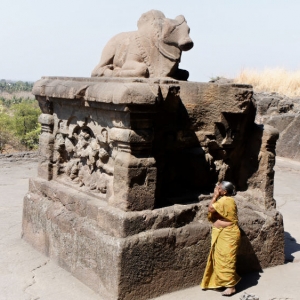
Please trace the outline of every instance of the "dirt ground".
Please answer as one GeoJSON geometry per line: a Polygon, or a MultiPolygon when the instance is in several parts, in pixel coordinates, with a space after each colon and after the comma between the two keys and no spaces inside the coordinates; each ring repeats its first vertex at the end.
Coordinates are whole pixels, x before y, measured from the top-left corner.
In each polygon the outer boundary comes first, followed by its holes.
{"type": "MultiPolygon", "coordinates": [[[[33,159],[26,159],[0,158],[0,165],[0,286],[0,300],[38,300],[75,300],[79,299],[100,300],[105,300],[91,290],[67,272],[56,265],[46,257],[42,255],[21,239],[22,208],[24,196],[28,190],[28,178],[37,176],[37,162],[33,159]]],[[[298,220],[300,213],[300,201],[298,190],[300,175],[300,163],[287,159],[277,157],[275,180],[275,197],[279,211],[283,214],[285,228],[286,252],[286,261],[284,265],[266,269],[261,273],[253,273],[243,277],[237,288],[237,293],[230,299],[240,299],[244,293],[254,294],[261,300],[295,300],[300,299],[300,277],[299,273],[300,267],[300,224],[298,220]]],[[[203,291],[198,286],[158,297],[157,300],[196,299],[214,300],[223,298],[220,293],[212,291],[203,291]]]]}

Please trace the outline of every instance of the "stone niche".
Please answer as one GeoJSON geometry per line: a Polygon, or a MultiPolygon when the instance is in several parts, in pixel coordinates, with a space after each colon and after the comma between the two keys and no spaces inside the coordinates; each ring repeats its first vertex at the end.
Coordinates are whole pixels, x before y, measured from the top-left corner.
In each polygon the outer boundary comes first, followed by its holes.
{"type": "Polygon", "coordinates": [[[43,128],[40,138],[38,177],[30,179],[29,190],[24,199],[23,224],[23,238],[106,299],[148,299],[165,293],[199,284],[201,280],[210,247],[210,225],[207,219],[207,209],[216,181],[230,180],[236,185],[238,193],[235,198],[238,206],[242,240],[238,256],[237,268],[240,274],[284,263],[284,235],[282,215],[276,210],[273,195],[275,148],[278,133],[272,126],[259,126],[254,123],[256,109],[252,100],[252,87],[245,85],[190,82],[153,78],[110,78],[106,77],[80,78],[44,77],[35,83],[33,90],[42,110],[39,120],[43,128]]]}

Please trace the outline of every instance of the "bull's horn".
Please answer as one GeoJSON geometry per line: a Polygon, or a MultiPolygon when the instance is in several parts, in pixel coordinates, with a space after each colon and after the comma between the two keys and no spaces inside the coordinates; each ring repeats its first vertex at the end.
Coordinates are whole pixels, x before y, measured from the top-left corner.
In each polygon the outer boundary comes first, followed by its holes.
{"type": "Polygon", "coordinates": [[[178,25],[183,24],[181,23],[186,22],[185,17],[182,15],[180,15],[176,17],[175,20],[178,21],[178,25]]]}

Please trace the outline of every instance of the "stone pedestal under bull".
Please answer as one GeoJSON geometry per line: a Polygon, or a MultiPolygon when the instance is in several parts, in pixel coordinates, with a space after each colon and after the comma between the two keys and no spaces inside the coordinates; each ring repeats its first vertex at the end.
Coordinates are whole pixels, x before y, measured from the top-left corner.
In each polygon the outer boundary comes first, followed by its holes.
{"type": "MultiPolygon", "coordinates": [[[[105,65],[102,60],[93,72],[93,78],[44,77],[35,83],[33,91],[40,105],[42,112],[39,120],[42,125],[40,140],[40,159],[37,178],[30,179],[29,191],[24,199],[23,224],[23,238],[35,247],[107,299],[146,299],[200,283],[210,246],[210,226],[207,220],[207,206],[216,182],[226,180],[234,182],[238,191],[236,198],[242,235],[237,267],[240,274],[284,263],[283,219],[276,207],[273,192],[275,149],[278,132],[271,127],[258,126],[254,122],[256,110],[252,98],[252,87],[243,85],[188,82],[170,78],[187,77],[188,72],[178,69],[178,64],[162,76],[157,75],[156,60],[152,56],[152,63],[143,58],[140,64],[131,63],[120,65],[114,58],[105,65]]],[[[138,23],[149,22],[164,31],[163,24],[180,26],[183,17],[165,21],[161,12],[152,11],[143,15],[138,23]]]]}

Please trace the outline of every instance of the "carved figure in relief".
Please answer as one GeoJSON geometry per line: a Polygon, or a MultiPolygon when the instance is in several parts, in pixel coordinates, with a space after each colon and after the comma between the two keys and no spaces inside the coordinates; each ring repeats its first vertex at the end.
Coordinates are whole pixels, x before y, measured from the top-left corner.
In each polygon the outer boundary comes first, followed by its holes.
{"type": "Polygon", "coordinates": [[[59,162],[65,149],[65,141],[64,136],[60,133],[58,134],[57,134],[55,139],[54,146],[54,161],[55,161],[59,162]]]}
{"type": "Polygon", "coordinates": [[[171,77],[180,80],[187,80],[189,75],[188,71],[179,69],[179,65],[182,51],[189,51],[193,46],[193,42],[188,34],[190,30],[186,22],[185,18],[181,15],[173,19],[167,19],[162,12],[156,10],[152,10],[143,14],[138,21],[138,31],[121,33],[112,38],[107,44],[104,49],[99,63],[92,72],[93,77],[99,76],[116,77],[171,77]]]}
{"type": "Polygon", "coordinates": [[[108,186],[112,186],[113,163],[113,159],[110,154],[111,151],[108,142],[108,132],[104,127],[100,134],[96,138],[90,128],[83,126],[75,129],[71,137],[58,133],[55,140],[55,160],[62,171],[59,173],[64,173],[75,183],[79,184],[80,187],[84,186],[90,190],[96,191],[106,194],[108,190],[108,186]]]}
{"type": "Polygon", "coordinates": [[[68,176],[73,180],[77,178],[78,178],[78,174],[80,169],[80,160],[78,159],[72,159],[74,160],[70,160],[66,165],[65,171],[68,176]]]}

